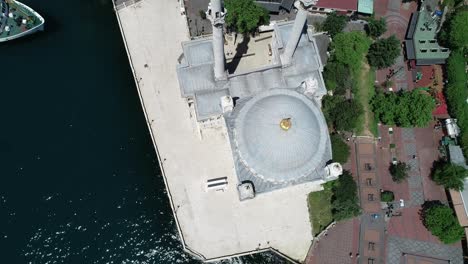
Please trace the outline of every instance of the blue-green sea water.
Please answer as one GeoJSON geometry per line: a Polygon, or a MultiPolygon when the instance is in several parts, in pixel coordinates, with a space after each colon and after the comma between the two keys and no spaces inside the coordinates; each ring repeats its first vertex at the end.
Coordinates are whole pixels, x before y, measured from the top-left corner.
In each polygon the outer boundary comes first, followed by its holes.
{"type": "MultiPolygon", "coordinates": [[[[147,128],[110,0],[22,0],[28,5],[43,15],[46,20],[46,31],[0,45],[0,263],[10,264],[27,263],[200,263],[183,252],[181,247],[155,154],[147,128]]],[[[277,263],[284,262],[268,253],[237,259],[243,263],[277,263]]]]}

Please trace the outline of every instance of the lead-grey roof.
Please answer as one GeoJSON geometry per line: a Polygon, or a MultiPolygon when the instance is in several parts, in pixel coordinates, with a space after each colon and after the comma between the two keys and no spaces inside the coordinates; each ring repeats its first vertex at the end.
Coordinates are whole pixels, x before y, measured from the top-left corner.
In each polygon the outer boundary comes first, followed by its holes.
{"type": "Polygon", "coordinates": [[[223,111],[221,104],[221,98],[229,95],[228,89],[223,90],[218,90],[214,92],[205,92],[197,93],[195,97],[195,102],[196,116],[198,121],[205,120],[213,116],[218,115],[222,115],[223,111]]]}
{"type": "Polygon", "coordinates": [[[237,174],[240,182],[249,181],[253,182],[256,192],[264,192],[303,182],[323,179],[325,175],[325,168],[327,162],[331,160],[331,150],[327,126],[320,108],[315,101],[294,90],[288,89],[270,89],[250,98],[245,99],[238,103],[232,113],[224,116],[228,125],[237,174]],[[290,129],[285,131],[280,127],[280,123],[283,118],[291,118],[292,125],[290,129]]]}
{"type": "MultiPolygon", "coordinates": [[[[182,97],[194,97],[196,93],[216,92],[220,90],[228,89],[232,97],[240,97],[251,96],[261,91],[277,87],[295,88],[301,84],[306,78],[317,78],[321,90],[326,90],[321,73],[323,67],[318,48],[314,38],[305,31],[304,32],[294,54],[292,64],[287,67],[282,67],[280,62],[276,60],[270,66],[237,76],[233,75],[229,76],[228,81],[216,81],[214,78],[213,63],[212,38],[205,38],[182,43],[184,53],[179,65],[177,67],[177,71],[182,97]]],[[[281,50],[286,45],[288,37],[294,21],[279,23],[274,26],[275,36],[273,39],[272,48],[281,50]]]]}
{"type": "MultiPolygon", "coordinates": [[[[324,167],[331,158],[331,147],[327,129],[323,115],[315,101],[297,92],[298,88],[304,81],[312,79],[316,80],[315,94],[320,95],[327,93],[321,73],[323,66],[319,51],[314,37],[304,30],[294,54],[291,65],[282,67],[279,57],[274,57],[271,65],[242,74],[228,75],[228,80],[218,81],[214,79],[211,37],[182,43],[184,54],[179,60],[177,71],[182,96],[194,99],[198,121],[223,114],[220,102],[222,96],[228,95],[237,99],[233,112],[224,114],[228,129],[236,172],[240,182],[249,181],[253,183],[257,193],[265,192],[304,182],[324,179],[324,167]],[[281,145],[281,141],[275,140],[272,132],[261,126],[263,130],[243,130],[240,142],[234,132],[236,128],[246,128],[246,123],[262,120],[262,112],[256,109],[267,103],[270,112],[267,116],[278,115],[278,111],[291,114],[299,125],[295,128],[303,128],[302,132],[293,129],[287,147],[281,145]],[[278,96],[273,102],[262,101],[260,97],[274,94],[278,96]],[[246,110],[250,114],[242,114],[244,105],[246,110]],[[239,113],[241,120],[237,120],[239,113]],[[233,145],[236,141],[240,145],[233,145]]],[[[293,21],[274,25],[274,35],[271,45],[274,54],[280,54],[287,43],[289,33],[293,25],[293,21]]],[[[279,126],[280,119],[275,122],[279,126]]]]}

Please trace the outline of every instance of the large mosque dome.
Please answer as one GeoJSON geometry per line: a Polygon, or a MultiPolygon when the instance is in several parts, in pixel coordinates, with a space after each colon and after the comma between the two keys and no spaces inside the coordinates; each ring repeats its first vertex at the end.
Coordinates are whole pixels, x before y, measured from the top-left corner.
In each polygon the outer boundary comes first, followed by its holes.
{"type": "Polygon", "coordinates": [[[327,127],[322,113],[318,105],[312,100],[297,91],[289,89],[272,89],[258,94],[244,103],[241,107],[238,107],[233,124],[232,136],[234,151],[238,155],[238,160],[251,175],[271,184],[287,184],[295,182],[303,182],[305,178],[316,177],[321,175],[326,162],[331,158],[330,151],[330,145],[327,127]]]}

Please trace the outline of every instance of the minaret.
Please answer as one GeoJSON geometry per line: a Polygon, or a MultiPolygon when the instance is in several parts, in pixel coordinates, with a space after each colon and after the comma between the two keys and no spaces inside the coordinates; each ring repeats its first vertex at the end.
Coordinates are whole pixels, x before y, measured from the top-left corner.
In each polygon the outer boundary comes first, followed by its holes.
{"type": "Polygon", "coordinates": [[[297,0],[294,4],[298,11],[295,20],[294,24],[287,43],[284,52],[280,56],[283,67],[291,64],[293,55],[302,34],[303,29],[305,24],[307,20],[307,8],[312,5],[316,4],[317,0],[297,0]]]}
{"type": "Polygon", "coordinates": [[[226,80],[227,78],[225,67],[224,42],[223,29],[225,21],[224,22],[225,13],[223,9],[221,4],[221,0],[212,0],[208,8],[207,16],[212,23],[213,32],[212,34],[213,42],[214,66],[214,74],[216,80],[226,80]]]}

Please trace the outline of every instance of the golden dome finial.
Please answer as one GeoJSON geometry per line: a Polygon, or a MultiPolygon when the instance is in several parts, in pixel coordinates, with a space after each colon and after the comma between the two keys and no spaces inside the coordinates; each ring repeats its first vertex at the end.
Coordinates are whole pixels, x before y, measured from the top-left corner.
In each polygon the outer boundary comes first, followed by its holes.
{"type": "Polygon", "coordinates": [[[281,120],[280,125],[280,126],[283,130],[288,131],[291,127],[292,125],[291,118],[285,118],[281,120]]]}

